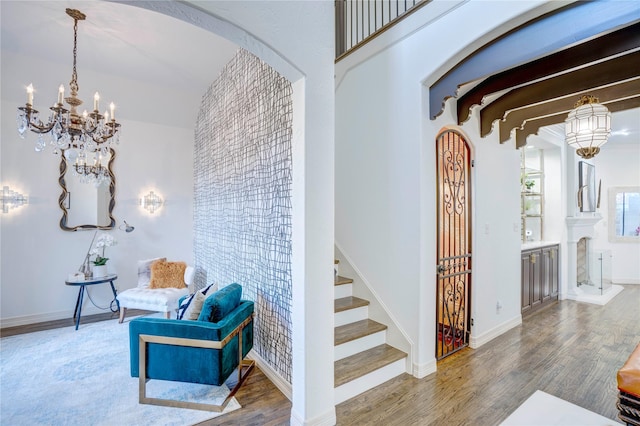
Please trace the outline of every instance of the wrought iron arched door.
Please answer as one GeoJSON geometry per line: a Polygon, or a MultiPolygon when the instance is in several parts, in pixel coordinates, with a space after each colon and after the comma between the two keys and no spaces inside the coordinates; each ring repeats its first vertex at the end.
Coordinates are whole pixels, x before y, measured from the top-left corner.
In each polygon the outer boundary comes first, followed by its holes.
{"type": "Polygon", "coordinates": [[[438,135],[436,146],[437,154],[437,277],[436,359],[441,359],[467,346],[469,341],[470,325],[471,264],[471,191],[470,178],[471,162],[469,145],[460,133],[452,130],[446,130],[438,135]]]}

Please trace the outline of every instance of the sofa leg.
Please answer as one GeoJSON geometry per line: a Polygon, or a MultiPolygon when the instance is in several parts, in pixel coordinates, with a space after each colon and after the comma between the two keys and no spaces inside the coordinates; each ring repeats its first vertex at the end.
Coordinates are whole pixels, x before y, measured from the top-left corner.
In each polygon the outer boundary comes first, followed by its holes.
{"type": "Polygon", "coordinates": [[[126,308],[124,307],[120,307],[119,323],[123,323],[123,321],[125,317],[126,312],[126,308]]]}

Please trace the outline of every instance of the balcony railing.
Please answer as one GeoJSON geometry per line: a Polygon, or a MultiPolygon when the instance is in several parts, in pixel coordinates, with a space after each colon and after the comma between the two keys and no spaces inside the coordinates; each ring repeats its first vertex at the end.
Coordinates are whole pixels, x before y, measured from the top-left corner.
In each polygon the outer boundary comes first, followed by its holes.
{"type": "Polygon", "coordinates": [[[431,0],[335,0],[336,26],[336,62],[371,40],[431,0]]]}

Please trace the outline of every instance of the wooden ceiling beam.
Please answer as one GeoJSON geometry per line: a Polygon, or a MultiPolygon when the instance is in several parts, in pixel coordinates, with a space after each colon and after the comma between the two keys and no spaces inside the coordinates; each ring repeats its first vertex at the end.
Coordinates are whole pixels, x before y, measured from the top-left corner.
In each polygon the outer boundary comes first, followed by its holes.
{"type": "Polygon", "coordinates": [[[545,101],[551,98],[558,98],[589,90],[594,87],[599,87],[636,77],[640,68],[640,51],[636,51],[587,67],[563,74],[554,78],[545,80],[512,90],[495,100],[480,111],[480,131],[482,138],[491,132],[493,122],[506,116],[507,112],[531,104],[545,101]]]}
{"type": "Polygon", "coordinates": [[[461,124],[469,119],[470,109],[474,106],[482,104],[482,100],[487,94],[496,93],[514,87],[523,85],[533,81],[542,79],[602,60],[640,47],[640,22],[624,28],[522,65],[493,75],[481,82],[466,93],[457,102],[457,110],[458,124],[461,124]]]}
{"type": "Polygon", "coordinates": [[[591,95],[597,97],[601,103],[605,104],[623,99],[633,95],[640,95],[640,76],[617,84],[596,88],[569,96],[557,99],[552,99],[547,102],[532,105],[508,112],[506,117],[499,122],[500,140],[500,144],[509,140],[512,130],[520,128],[524,125],[525,121],[558,113],[567,114],[574,108],[576,103],[582,95],[591,95]]]}
{"type": "Polygon", "coordinates": [[[492,75],[535,60],[541,57],[566,49],[584,41],[596,38],[620,28],[640,22],[640,9],[634,1],[575,1],[555,9],[556,3],[560,6],[561,2],[548,2],[549,12],[524,23],[503,34],[483,45],[472,43],[466,56],[450,69],[442,71],[441,77],[429,87],[429,114],[432,120],[442,113],[446,100],[454,96],[460,87],[468,83],[479,81],[492,75]]]}
{"type": "MultiPolygon", "coordinates": [[[[563,123],[567,117],[567,113],[559,113],[554,115],[527,120],[521,128],[516,128],[515,132],[516,148],[520,148],[526,145],[526,140],[529,135],[538,134],[538,132],[541,127],[563,123]]],[[[640,107],[640,94],[632,97],[611,102],[605,104],[611,113],[640,107]]]]}

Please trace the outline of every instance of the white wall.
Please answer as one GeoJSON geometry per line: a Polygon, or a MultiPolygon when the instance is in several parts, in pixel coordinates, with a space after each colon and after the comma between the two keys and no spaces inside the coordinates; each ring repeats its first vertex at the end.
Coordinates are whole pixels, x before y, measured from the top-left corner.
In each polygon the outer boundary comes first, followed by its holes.
{"type": "Polygon", "coordinates": [[[562,164],[562,155],[560,147],[553,148],[544,148],[544,163],[545,183],[544,198],[545,204],[543,228],[544,240],[558,242],[562,238],[565,226],[564,216],[562,206],[563,186],[563,174],[564,168],[562,164]]]}
{"type": "MultiPolygon", "coordinates": [[[[435,369],[435,243],[435,138],[441,127],[455,123],[447,112],[435,121],[429,120],[427,86],[441,76],[437,71],[455,65],[453,58],[494,28],[544,2],[468,2],[378,53],[366,58],[353,57],[337,63],[336,75],[344,75],[336,90],[336,241],[384,301],[414,344],[414,374],[419,376],[435,369]]],[[[499,145],[495,134],[479,139],[477,122],[471,121],[461,127],[473,146],[477,166],[473,174],[474,243],[473,296],[474,344],[479,345],[520,322],[519,154],[512,144],[499,145]],[[496,301],[504,307],[497,313],[496,301]]],[[[418,13],[428,14],[429,4],[418,13]]]]}
{"type": "Polygon", "coordinates": [[[595,234],[592,247],[596,249],[611,250],[612,258],[612,282],[622,284],[640,284],[640,242],[609,242],[608,235],[608,225],[610,220],[608,208],[608,192],[611,187],[624,186],[640,186],[640,150],[636,144],[630,144],[626,145],[609,143],[602,147],[600,153],[591,160],[595,166],[596,180],[602,182],[601,195],[601,207],[599,211],[603,218],[595,227],[595,234]]]}
{"type": "MultiPolygon", "coordinates": [[[[61,230],[58,223],[62,213],[57,203],[61,190],[57,182],[58,177],[59,157],[47,152],[35,153],[32,141],[19,141],[10,134],[15,130],[13,121],[3,118],[2,135],[2,182],[29,195],[29,204],[2,217],[2,283],[2,327],[72,317],[77,289],[65,286],[64,281],[69,273],[77,271],[85,255],[94,233],[90,231],[66,232],[61,230]]],[[[188,130],[123,120],[122,124],[127,133],[121,140],[114,166],[116,182],[116,203],[114,213],[118,227],[124,219],[136,228],[132,234],[116,230],[110,231],[118,241],[118,245],[107,249],[108,267],[120,275],[116,283],[120,290],[136,286],[137,280],[137,260],[162,255],[172,259],[192,262],[192,233],[191,228],[192,206],[192,148],[190,144],[181,145],[192,140],[192,132],[188,130]],[[167,200],[163,208],[152,216],[138,206],[137,199],[152,188],[167,200]]],[[[90,290],[98,305],[107,307],[112,296],[107,286],[97,286],[90,290]]],[[[99,312],[85,299],[86,314],[99,312]]],[[[3,109],[8,110],[16,104],[2,101],[3,109]]]]}
{"type": "Polygon", "coordinates": [[[292,256],[293,300],[292,305],[293,337],[292,424],[335,424],[335,410],[331,396],[333,392],[333,361],[324,355],[333,345],[333,296],[326,286],[333,281],[334,181],[334,96],[333,92],[334,58],[334,3],[329,1],[217,1],[169,2],[138,1],[130,3],[177,17],[221,35],[256,55],[294,84],[293,137],[293,227],[292,256]],[[324,317],[327,321],[316,321],[324,317]],[[199,10],[190,7],[194,4],[199,10]]]}
{"type": "MultiPolygon", "coordinates": [[[[2,51],[2,74],[1,183],[29,195],[29,205],[14,210],[9,214],[0,214],[1,243],[2,249],[0,282],[2,327],[72,317],[78,289],[63,285],[66,277],[77,270],[83,260],[94,233],[90,231],[68,232],[60,230],[59,223],[62,213],[57,204],[61,189],[58,183],[60,159],[49,150],[37,154],[33,148],[36,135],[30,132],[24,141],[17,135],[14,111],[25,102],[24,87],[30,81],[37,82],[36,108],[45,109],[55,95],[56,88],[69,74],[69,68],[2,51]]],[[[116,148],[114,167],[116,183],[116,202],[113,214],[119,227],[124,219],[136,228],[132,234],[117,230],[110,231],[118,241],[118,245],[107,249],[108,266],[120,276],[115,283],[121,289],[133,287],[137,281],[137,260],[159,255],[192,262],[192,192],[193,182],[192,153],[193,130],[135,120],[136,109],[129,106],[144,98],[148,107],[171,108],[172,101],[157,88],[88,71],[80,72],[80,96],[87,100],[92,92],[89,87],[100,88],[102,94],[116,100],[122,107],[117,112],[122,128],[121,144],[116,148]],[[152,216],[138,206],[138,199],[152,188],[166,200],[166,205],[152,216]]],[[[96,304],[106,308],[113,297],[107,284],[90,289],[96,304]]],[[[104,312],[97,309],[85,298],[83,314],[104,312]]]]}

